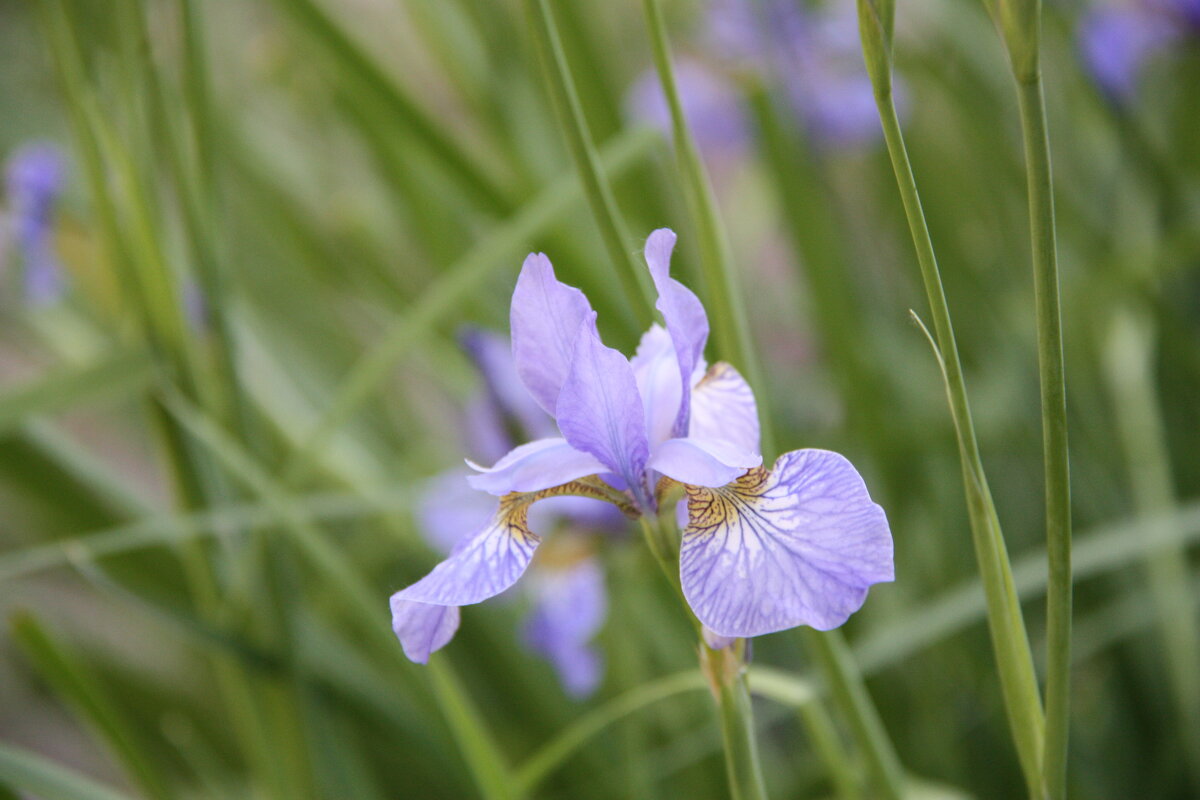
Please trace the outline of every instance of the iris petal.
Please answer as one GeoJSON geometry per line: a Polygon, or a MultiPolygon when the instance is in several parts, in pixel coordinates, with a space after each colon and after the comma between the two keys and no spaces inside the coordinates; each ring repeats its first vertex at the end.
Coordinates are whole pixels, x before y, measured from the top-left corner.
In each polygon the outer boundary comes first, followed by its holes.
{"type": "Polygon", "coordinates": [[[644,474],[649,449],[643,405],[629,361],[619,352],[603,345],[595,328],[595,313],[581,324],[570,373],[559,396],[556,417],[564,437],[576,449],[592,455],[623,479],[643,507],[648,507],[644,474]]]}
{"type": "Polygon", "coordinates": [[[655,230],[648,238],[643,252],[659,297],[655,306],[662,314],[675,349],[681,384],[681,398],[672,431],[675,436],[685,435],[688,429],[690,409],[690,395],[693,372],[701,359],[709,332],[709,324],[702,304],[693,292],[669,276],[670,260],[677,236],[667,228],[655,230]]]}
{"type": "Polygon", "coordinates": [[[582,292],[557,280],[551,263],[545,254],[529,254],[524,263],[512,299],[510,318],[513,354],[517,372],[532,396],[547,413],[554,415],[559,393],[570,370],[575,341],[582,321],[591,313],[590,304],[582,292]]]}
{"type": "Polygon", "coordinates": [[[756,454],[760,453],[760,429],[756,403],[752,390],[735,368],[722,362],[713,365],[693,389],[689,437],[705,441],[722,441],[744,452],[756,454]]]}
{"type": "Polygon", "coordinates": [[[688,437],[668,440],[656,448],[647,466],[686,485],[709,487],[721,487],[733,481],[748,470],[760,466],[762,461],[761,455],[747,452],[720,440],[705,440],[688,437]]]}
{"type": "Polygon", "coordinates": [[[470,465],[481,473],[468,478],[471,487],[498,496],[514,492],[533,492],[567,483],[572,480],[606,471],[607,467],[590,454],[576,449],[564,438],[549,438],[534,441],[517,447],[504,456],[491,469],[470,465]]]}
{"type": "Polygon", "coordinates": [[[445,646],[453,637],[459,627],[460,613],[458,606],[434,605],[406,600],[399,597],[399,593],[393,595],[390,602],[394,632],[400,641],[406,656],[415,663],[427,663],[430,654],[445,646]]]}
{"type": "Polygon", "coordinates": [[[681,548],[681,579],[685,597],[701,622],[720,636],[751,637],[806,624],[823,631],[839,626],[864,603],[870,584],[893,580],[892,540],[884,511],[872,501],[858,472],[841,455],[821,450],[801,450],[781,455],[771,473],[758,468],[732,484],[718,489],[688,487],[689,524],[684,531],[681,548]]]}
{"type": "Polygon", "coordinates": [[[527,515],[530,498],[519,495],[512,495],[502,499],[494,517],[474,534],[461,540],[448,558],[437,565],[432,572],[416,583],[396,593],[393,598],[445,606],[462,606],[480,602],[501,593],[515,583],[527,568],[541,539],[528,528],[527,515]]]}
{"type": "Polygon", "coordinates": [[[655,323],[642,337],[635,355],[630,361],[643,403],[651,448],[671,437],[681,400],[682,386],[679,379],[678,364],[673,344],[666,329],[655,323]]]}

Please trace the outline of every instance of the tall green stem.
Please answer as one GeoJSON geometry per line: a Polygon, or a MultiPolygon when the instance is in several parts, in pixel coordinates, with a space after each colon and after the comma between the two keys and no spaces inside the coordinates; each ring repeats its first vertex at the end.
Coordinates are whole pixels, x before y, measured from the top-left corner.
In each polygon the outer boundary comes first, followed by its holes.
{"type": "Polygon", "coordinates": [[[728,238],[721,220],[714,190],[696,143],[686,122],[674,73],[669,42],[658,0],[644,0],[644,10],[650,33],[655,64],[671,116],[673,137],[681,174],[685,182],[687,200],[701,239],[700,255],[709,295],[707,305],[713,312],[714,330],[718,351],[723,358],[734,360],[756,392],[761,417],[763,450],[770,455],[772,438],[770,433],[771,419],[760,365],[751,337],[739,275],[734,265],[728,238]]]}
{"type": "Polygon", "coordinates": [[[702,643],[700,649],[701,667],[709,680],[718,708],[731,796],[735,800],[766,800],[767,794],[759,762],[750,696],[745,673],[744,652],[745,644],[743,639],[728,647],[713,651],[702,643]]]}
{"type": "Polygon", "coordinates": [[[972,537],[987,602],[989,627],[1007,715],[1029,794],[1034,797],[1042,796],[1042,762],[1045,731],[1041,700],[1029,642],[1012,575],[1011,564],[978,449],[957,346],[936,257],[895,108],[891,79],[894,6],[892,0],[857,0],[864,57],[872,84],[887,146],[916,252],[936,335],[934,343],[945,384],[959,450],[972,537]]]}
{"type": "Polygon", "coordinates": [[[1025,150],[1035,294],[1043,440],[1046,528],[1049,575],[1047,598],[1047,642],[1046,709],[1043,776],[1048,797],[1065,797],[1069,719],[1071,623],[1072,613],[1071,523],[1064,365],[1051,167],[1041,72],[1035,68],[1029,76],[1017,75],[1019,105],[1025,150]]]}
{"type": "Polygon", "coordinates": [[[706,676],[717,707],[723,738],[728,779],[733,800],[766,800],[766,792],[756,745],[752,708],[745,676],[745,640],[737,640],[728,647],[714,650],[703,641],[702,626],[690,610],[682,591],[678,565],[678,553],[662,517],[654,518],[644,515],[639,519],[648,546],[669,581],[678,593],[680,601],[695,629],[699,640],[700,666],[706,676]]]}
{"type": "Polygon", "coordinates": [[[647,270],[638,264],[631,249],[632,240],[617,206],[612,190],[601,168],[598,156],[569,67],[548,0],[526,0],[525,4],[531,20],[537,45],[559,114],[569,148],[584,187],[586,196],[604,242],[639,323],[648,323],[653,314],[653,290],[647,270]]]}

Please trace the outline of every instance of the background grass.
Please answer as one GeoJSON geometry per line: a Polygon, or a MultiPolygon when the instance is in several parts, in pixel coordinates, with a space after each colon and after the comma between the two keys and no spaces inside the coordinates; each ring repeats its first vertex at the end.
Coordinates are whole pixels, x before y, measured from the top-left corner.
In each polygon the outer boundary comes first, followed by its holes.
{"type": "MultiPolygon", "coordinates": [[[[69,179],[54,232],[69,288],[51,305],[23,301],[19,255],[7,248],[0,300],[0,600],[10,624],[0,643],[0,784],[41,797],[170,797],[473,797],[480,769],[514,773],[582,720],[605,722],[532,792],[538,797],[724,797],[719,727],[699,684],[688,624],[636,538],[605,546],[613,604],[601,639],[608,671],[597,697],[573,703],[515,637],[520,608],[495,603],[467,609],[458,638],[426,669],[406,663],[388,627],[386,597],[435,562],[411,515],[425,479],[461,459],[460,410],[477,381],[454,336],[463,322],[506,330],[508,300],[523,254],[540,249],[594,301],[606,341],[630,352],[645,320],[622,288],[573,168],[521,2],[469,0],[257,0],[233,3],[51,0],[0,4],[0,153],[33,138],[54,140],[70,153],[69,179]],[[187,298],[199,292],[208,312],[189,318],[187,298]]],[[[1200,60],[1188,45],[1154,61],[1129,104],[1107,103],[1077,62],[1077,5],[1046,8],[1045,65],[1059,224],[1078,573],[1070,783],[1075,797],[1193,797],[1200,787],[1184,735],[1190,688],[1169,666],[1196,618],[1195,538],[1200,532],[1200,240],[1196,233],[1200,60]],[[1154,592],[1170,570],[1184,570],[1187,616],[1154,592]]],[[[730,70],[751,135],[738,147],[705,151],[745,295],[779,447],[831,447],[854,460],[892,521],[898,581],[877,588],[845,630],[906,770],[948,792],[1003,799],[1023,792],[986,632],[953,432],[936,363],[907,310],[925,314],[924,297],[887,155],[878,143],[848,149],[817,146],[783,101],[779,83],[730,70]]],[[[1019,576],[1035,654],[1043,653],[1044,556],[1036,352],[1020,133],[1004,53],[982,6],[940,0],[898,8],[897,69],[904,86],[904,127],[955,321],[984,460],[1019,576]]],[[[676,274],[710,299],[670,143],[628,114],[627,91],[653,64],[639,2],[551,3],[585,114],[635,253],[656,226],[680,232],[676,274]]],[[[773,797],[819,797],[836,791],[811,733],[778,690],[757,708],[762,755],[773,797]]],[[[665,5],[676,55],[729,69],[704,37],[702,3],[665,5]]],[[[808,677],[799,638],[787,632],[754,641],[754,664],[808,677]]]]}

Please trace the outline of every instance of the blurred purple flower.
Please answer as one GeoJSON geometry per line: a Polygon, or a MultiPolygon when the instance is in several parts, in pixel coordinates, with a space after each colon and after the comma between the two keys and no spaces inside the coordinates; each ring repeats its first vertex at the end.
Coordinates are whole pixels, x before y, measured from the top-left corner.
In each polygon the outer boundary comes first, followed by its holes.
{"type": "MultiPolygon", "coordinates": [[[[748,140],[748,125],[734,86],[726,79],[715,71],[694,60],[681,60],[675,66],[675,75],[685,118],[698,146],[707,154],[711,155],[744,147],[748,140]]],[[[652,69],[642,74],[631,88],[627,98],[627,113],[631,118],[645,122],[661,130],[668,139],[672,134],[672,124],[669,109],[656,71],[652,69]]]]}
{"type": "MultiPolygon", "coordinates": [[[[450,620],[434,608],[474,604],[504,592],[524,574],[541,542],[528,517],[530,506],[548,498],[576,495],[610,500],[630,513],[655,514],[666,489],[680,484],[687,498],[688,520],[681,539],[680,576],[685,597],[714,644],[804,625],[826,630],[840,625],[864,603],[870,585],[893,579],[892,540],[883,510],[871,501],[861,477],[842,456],[823,450],[801,450],[783,454],[770,472],[761,466],[756,403],[751,389],[731,365],[719,363],[706,371],[703,354],[709,331],[706,314],[696,295],[668,275],[675,234],[662,228],[649,236],[644,253],[666,326],[652,325],[631,360],[600,342],[595,313],[583,293],[558,281],[546,256],[532,253],[525,261],[513,297],[510,319],[515,370],[537,404],[553,416],[562,435],[520,445],[468,480],[471,485],[500,499],[487,521],[456,543],[450,555],[425,578],[393,595],[394,626],[411,658],[449,641],[450,620]]],[[[573,639],[592,629],[586,596],[566,627],[561,587],[583,586],[586,578],[560,576],[552,590],[540,589],[551,605],[532,621],[526,636],[561,667],[585,672],[588,662],[573,646],[573,639]]]]}
{"type": "Polygon", "coordinates": [[[5,173],[6,191],[14,239],[23,264],[24,286],[27,301],[35,306],[49,304],[61,296],[64,285],[63,270],[54,249],[53,232],[54,211],[65,182],[65,159],[57,145],[45,142],[31,142],[21,147],[9,157],[5,173]]]}
{"type": "MultiPolygon", "coordinates": [[[[715,55],[745,67],[761,69],[784,89],[788,101],[817,144],[824,147],[853,148],[868,145],[880,139],[881,133],[872,89],[861,54],[856,11],[853,3],[829,3],[822,6],[807,6],[794,0],[711,0],[708,13],[708,38],[715,55]]],[[[902,107],[902,85],[896,84],[898,99],[902,107]]]]}
{"type": "Polygon", "coordinates": [[[1187,38],[1200,36],[1200,0],[1133,0],[1127,3],[1096,6],[1082,19],[1078,35],[1081,58],[1099,87],[1112,99],[1119,102],[1128,102],[1136,93],[1143,68],[1153,58],[1168,52],[1187,38]]]}

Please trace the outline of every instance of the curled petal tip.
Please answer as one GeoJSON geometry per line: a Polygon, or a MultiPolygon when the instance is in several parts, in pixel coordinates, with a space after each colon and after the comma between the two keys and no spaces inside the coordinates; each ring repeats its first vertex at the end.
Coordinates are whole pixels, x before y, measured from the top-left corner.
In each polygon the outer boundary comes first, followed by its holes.
{"type": "Polygon", "coordinates": [[[390,600],[393,630],[400,642],[406,656],[415,663],[427,663],[430,655],[445,646],[453,637],[459,627],[460,615],[458,607],[434,605],[404,600],[396,593],[390,600]]]}

